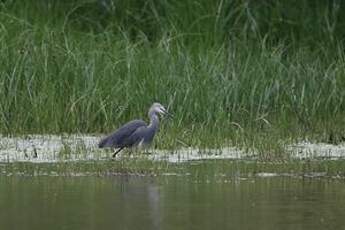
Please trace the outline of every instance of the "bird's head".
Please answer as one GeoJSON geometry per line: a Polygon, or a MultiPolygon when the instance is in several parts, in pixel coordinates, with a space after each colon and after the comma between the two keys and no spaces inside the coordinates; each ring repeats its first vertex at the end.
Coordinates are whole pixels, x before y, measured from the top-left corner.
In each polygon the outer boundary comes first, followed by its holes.
{"type": "Polygon", "coordinates": [[[163,115],[170,115],[167,111],[164,106],[159,103],[156,102],[155,104],[154,102],[149,111],[149,114],[156,113],[163,115]]]}

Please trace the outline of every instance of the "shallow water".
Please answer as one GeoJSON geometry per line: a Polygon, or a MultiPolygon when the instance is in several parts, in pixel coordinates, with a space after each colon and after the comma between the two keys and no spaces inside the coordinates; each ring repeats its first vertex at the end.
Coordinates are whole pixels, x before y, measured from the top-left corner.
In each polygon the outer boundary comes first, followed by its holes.
{"type": "Polygon", "coordinates": [[[266,178],[235,178],[217,182],[207,181],[194,181],[187,177],[179,177],[169,176],[156,178],[144,177],[124,177],[0,177],[0,217],[1,229],[67,229],[173,229],[273,229],[345,229],[344,209],[345,197],[345,184],[339,180],[284,178],[280,177],[266,178]]]}
{"type": "MultiPolygon", "coordinates": [[[[98,149],[97,144],[101,138],[100,136],[80,135],[30,135],[23,137],[5,137],[0,135],[0,162],[31,162],[40,163],[44,162],[49,163],[65,161],[92,160],[102,160],[111,158],[112,152],[102,149],[98,149]]],[[[229,146],[218,149],[210,149],[186,148],[184,147],[173,150],[165,150],[149,149],[150,155],[136,154],[131,155],[134,158],[144,158],[155,161],[165,161],[174,163],[183,162],[194,160],[211,159],[255,159],[258,155],[254,150],[246,151],[233,146],[229,146]]],[[[321,158],[324,159],[345,159],[345,143],[338,145],[334,145],[321,143],[301,142],[294,144],[285,146],[286,151],[292,158],[301,159],[321,158]]],[[[123,155],[128,156],[127,152],[123,151],[117,155],[120,160],[123,155]]]]}

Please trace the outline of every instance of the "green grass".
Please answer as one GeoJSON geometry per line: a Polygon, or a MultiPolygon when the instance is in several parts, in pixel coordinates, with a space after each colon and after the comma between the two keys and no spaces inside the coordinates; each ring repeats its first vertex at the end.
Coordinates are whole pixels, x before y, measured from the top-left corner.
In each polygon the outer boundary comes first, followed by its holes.
{"type": "Polygon", "coordinates": [[[186,3],[171,1],[108,1],[102,6],[99,1],[5,1],[0,5],[0,133],[8,134],[47,133],[108,133],[129,119],[146,117],[148,107],[156,100],[166,105],[174,114],[174,119],[163,123],[157,143],[160,147],[177,147],[182,143],[203,147],[230,144],[249,147],[255,146],[269,157],[281,153],[278,143],[282,140],[293,141],[304,138],[327,142],[338,143],[344,139],[345,91],[343,40],[345,19],[340,13],[344,8],[342,1],[266,1],[260,4],[253,1],[190,1],[186,3]]]}
{"type": "Polygon", "coordinates": [[[305,160],[278,162],[250,161],[217,160],[199,161],[193,161],[180,164],[176,164],[164,162],[158,162],[146,160],[135,160],[125,159],[120,161],[100,161],[44,163],[24,163],[19,162],[11,163],[4,163],[0,164],[0,175],[5,175],[10,176],[14,175],[25,176],[110,176],[123,175],[146,176],[182,176],[186,178],[212,180],[243,177],[245,178],[258,176],[272,173],[276,176],[303,177],[327,177],[344,179],[345,175],[343,170],[345,162],[342,160],[337,161],[327,160],[320,161],[318,160],[305,160]]]}

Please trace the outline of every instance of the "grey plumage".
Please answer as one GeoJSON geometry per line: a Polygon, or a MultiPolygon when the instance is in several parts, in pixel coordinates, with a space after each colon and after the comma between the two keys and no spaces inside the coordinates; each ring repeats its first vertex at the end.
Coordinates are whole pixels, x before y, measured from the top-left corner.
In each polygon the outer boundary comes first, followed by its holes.
{"type": "Polygon", "coordinates": [[[124,148],[128,147],[132,147],[140,145],[147,145],[151,143],[159,127],[159,119],[158,114],[167,114],[167,112],[163,106],[158,103],[154,103],[150,108],[148,114],[150,119],[150,123],[148,126],[143,120],[134,120],[129,122],[125,124],[113,133],[103,139],[99,143],[99,148],[103,148],[107,147],[114,148],[119,148],[113,155],[113,157],[124,148]]]}
{"type": "Polygon", "coordinates": [[[141,120],[134,120],[127,123],[121,127],[115,132],[107,137],[101,140],[99,144],[99,148],[109,147],[116,148],[126,147],[128,146],[131,139],[131,135],[140,127],[142,127],[147,126],[145,122],[141,120]]]}

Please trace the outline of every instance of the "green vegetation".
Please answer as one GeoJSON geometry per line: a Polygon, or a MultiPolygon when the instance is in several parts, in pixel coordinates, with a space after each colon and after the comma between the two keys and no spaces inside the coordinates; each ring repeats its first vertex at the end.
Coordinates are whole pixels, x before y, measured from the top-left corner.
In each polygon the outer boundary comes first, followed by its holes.
{"type": "Polygon", "coordinates": [[[119,161],[91,161],[44,163],[30,163],[26,162],[4,163],[0,163],[0,175],[39,176],[107,176],[122,175],[145,176],[186,176],[192,179],[211,180],[215,181],[219,179],[238,178],[242,177],[271,176],[304,177],[328,177],[344,179],[345,175],[343,168],[344,168],[345,160],[339,160],[338,161],[326,160],[321,161],[315,160],[303,160],[283,162],[243,161],[220,160],[198,161],[177,164],[139,159],[134,160],[125,158],[119,161]]]}
{"type": "Polygon", "coordinates": [[[6,0],[0,3],[0,133],[9,134],[44,133],[107,133],[127,120],[145,116],[148,108],[155,100],[167,105],[174,114],[174,120],[165,123],[157,142],[162,147],[175,147],[182,144],[204,146],[215,146],[229,143],[248,147],[255,146],[270,156],[265,150],[271,149],[272,154],[281,153],[279,143],[283,140],[289,141],[307,137],[315,140],[337,143],[344,140],[345,110],[345,77],[343,40],[345,33],[344,3],[340,1],[316,1],[312,0],[288,1],[252,1],[248,0],[188,1],[113,1],[109,0],[77,1],[30,0],[25,1],[6,0]]]}

